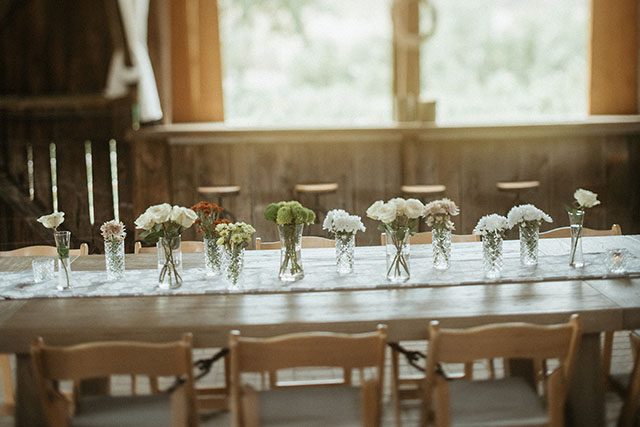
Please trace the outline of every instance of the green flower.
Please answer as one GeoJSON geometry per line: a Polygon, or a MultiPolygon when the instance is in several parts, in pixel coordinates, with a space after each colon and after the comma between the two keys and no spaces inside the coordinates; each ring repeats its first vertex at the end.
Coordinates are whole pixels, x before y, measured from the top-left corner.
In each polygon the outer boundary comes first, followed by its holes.
{"type": "Polygon", "coordinates": [[[270,221],[276,222],[278,212],[282,204],[283,203],[273,203],[269,205],[268,205],[264,213],[265,218],[270,221]]]}
{"type": "Polygon", "coordinates": [[[316,215],[312,210],[306,208],[296,201],[285,201],[287,202],[271,203],[266,209],[264,215],[267,220],[275,222],[280,225],[307,224],[311,224],[315,221],[316,215]]]}

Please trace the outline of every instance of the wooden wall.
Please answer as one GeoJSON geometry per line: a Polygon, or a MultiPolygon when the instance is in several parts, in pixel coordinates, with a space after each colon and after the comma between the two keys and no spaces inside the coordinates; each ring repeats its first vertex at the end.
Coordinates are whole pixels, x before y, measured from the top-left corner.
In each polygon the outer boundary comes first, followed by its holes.
{"type": "MultiPolygon", "coordinates": [[[[496,212],[505,214],[515,202],[513,195],[497,192],[495,182],[503,180],[541,180],[541,188],[522,195],[523,201],[534,203],[557,219],[554,226],[568,225],[563,205],[571,202],[574,189],[582,187],[598,192],[603,205],[589,212],[585,224],[595,228],[604,228],[615,222],[621,224],[625,233],[640,233],[640,192],[638,186],[640,175],[640,130],[637,125],[624,131],[614,127],[595,129],[586,124],[584,129],[556,126],[534,128],[533,132],[519,128],[488,128],[479,132],[457,129],[343,131],[247,132],[220,131],[193,133],[147,131],[134,135],[135,177],[134,212],[138,214],[151,204],[169,200],[173,203],[189,206],[198,201],[197,187],[203,185],[241,185],[240,196],[230,197],[224,204],[239,218],[255,225],[260,236],[270,240],[276,237],[275,227],[264,219],[262,213],[269,203],[293,198],[293,186],[297,183],[335,181],[341,186],[337,193],[324,196],[320,200],[326,209],[341,208],[365,217],[366,208],[376,200],[400,196],[401,184],[440,183],[447,186],[446,195],[458,203],[463,213],[455,220],[457,233],[470,233],[481,215],[496,212]]],[[[379,240],[376,222],[366,219],[367,232],[359,238],[359,244],[377,244],[379,240]]],[[[320,225],[314,225],[309,234],[323,235],[320,225]]]]}

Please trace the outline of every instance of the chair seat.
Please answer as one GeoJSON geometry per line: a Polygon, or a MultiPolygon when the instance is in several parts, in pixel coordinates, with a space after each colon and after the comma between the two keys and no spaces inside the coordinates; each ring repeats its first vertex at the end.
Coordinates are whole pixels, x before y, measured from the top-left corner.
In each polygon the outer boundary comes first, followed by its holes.
{"type": "Polygon", "coordinates": [[[307,388],[295,387],[259,392],[259,410],[261,426],[289,426],[322,427],[326,426],[341,427],[361,426],[361,394],[360,389],[352,387],[329,387],[307,388]]]}
{"type": "Polygon", "coordinates": [[[331,183],[320,183],[300,184],[296,184],[294,188],[295,192],[300,193],[313,193],[318,194],[325,193],[329,193],[337,191],[338,187],[338,183],[333,182],[331,183]]]}
{"type": "Polygon", "coordinates": [[[512,181],[510,182],[496,182],[496,186],[499,190],[506,191],[518,191],[536,188],[540,186],[540,181],[512,181]]]}
{"type": "Polygon", "coordinates": [[[159,395],[115,397],[105,396],[93,396],[80,399],[77,413],[71,420],[71,427],[105,427],[109,426],[130,427],[146,427],[171,426],[171,409],[170,396],[166,394],[159,395]]]}
{"type": "Polygon", "coordinates": [[[446,191],[446,185],[432,184],[434,185],[404,185],[401,187],[401,191],[406,194],[419,194],[417,195],[426,194],[433,194],[442,193],[446,191]]]}
{"type": "Polygon", "coordinates": [[[532,388],[523,379],[515,377],[496,380],[480,381],[473,381],[457,380],[449,382],[450,392],[452,425],[473,427],[486,426],[531,426],[548,425],[548,414],[541,400],[532,388]]]}
{"type": "Polygon", "coordinates": [[[240,193],[241,188],[240,186],[202,186],[197,188],[198,194],[213,195],[231,195],[240,193]]]}

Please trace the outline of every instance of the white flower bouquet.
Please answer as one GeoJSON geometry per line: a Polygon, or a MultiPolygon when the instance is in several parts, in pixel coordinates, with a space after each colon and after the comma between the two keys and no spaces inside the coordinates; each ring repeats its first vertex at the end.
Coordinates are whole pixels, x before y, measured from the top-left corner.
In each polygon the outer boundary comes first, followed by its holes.
{"type": "Polygon", "coordinates": [[[574,200],[571,206],[567,206],[566,209],[570,220],[571,230],[571,247],[569,264],[574,267],[580,267],[584,266],[580,241],[584,218],[585,213],[585,209],[594,207],[600,204],[597,194],[585,189],[579,188],[574,193],[574,200]]]}
{"type": "Polygon", "coordinates": [[[112,220],[104,223],[100,228],[101,234],[104,240],[105,252],[105,260],[108,280],[116,280],[120,278],[124,275],[125,266],[124,245],[124,240],[126,236],[125,226],[121,221],[112,220]]]}
{"type": "Polygon", "coordinates": [[[524,204],[526,205],[515,206],[510,210],[507,216],[509,228],[519,227],[520,249],[520,259],[522,264],[526,266],[532,266],[537,264],[538,260],[539,227],[543,221],[551,223],[553,221],[551,217],[543,211],[531,204],[524,204]]]}
{"type": "Polygon", "coordinates": [[[509,212],[507,216],[509,228],[524,224],[528,225],[535,222],[538,226],[544,221],[549,223],[553,222],[552,218],[542,210],[531,204],[526,204],[524,205],[514,206],[509,212]]]}
{"type": "Polygon", "coordinates": [[[215,231],[218,236],[217,244],[223,248],[223,264],[226,278],[232,285],[236,285],[240,278],[242,272],[244,261],[244,251],[251,241],[253,236],[256,231],[254,227],[243,222],[235,223],[221,223],[216,226],[215,231]]]}
{"type": "Polygon", "coordinates": [[[450,217],[459,215],[459,209],[455,203],[446,197],[442,199],[433,201],[426,204],[424,210],[425,221],[428,226],[435,229],[445,229],[451,231],[455,229],[455,227],[450,217]]]}
{"type": "Polygon", "coordinates": [[[56,250],[58,258],[58,290],[65,290],[71,287],[69,250],[70,250],[70,231],[59,231],[58,228],[64,221],[65,212],[55,212],[50,214],[42,216],[37,219],[45,228],[52,229],[54,233],[54,238],[56,245],[56,250]],[[65,275],[61,275],[63,271],[65,275]]]}
{"type": "Polygon", "coordinates": [[[403,282],[409,279],[410,275],[409,268],[409,237],[414,234],[417,230],[419,220],[424,214],[424,205],[418,199],[410,199],[394,198],[385,203],[382,201],[377,201],[368,208],[366,212],[368,217],[382,222],[381,231],[387,232],[387,278],[392,281],[397,282],[403,282]]]}
{"type": "Polygon", "coordinates": [[[159,254],[159,260],[164,259],[160,268],[159,281],[163,288],[167,278],[169,288],[181,287],[182,279],[178,270],[181,266],[181,254],[176,258],[174,252],[179,253],[181,232],[192,226],[197,218],[196,212],[188,208],[163,203],[158,205],[151,206],[134,221],[137,228],[145,230],[139,235],[146,243],[157,243],[159,254]]]}
{"type": "Polygon", "coordinates": [[[359,231],[365,231],[366,229],[361,220],[361,216],[352,215],[341,209],[335,209],[328,212],[323,223],[323,228],[335,236],[336,244],[336,263],[338,273],[342,275],[353,273],[354,250],[355,244],[355,234],[359,231]]]}
{"type": "Polygon", "coordinates": [[[496,214],[492,214],[481,217],[473,231],[473,232],[482,236],[483,250],[483,264],[486,278],[494,279],[499,278],[503,263],[502,247],[504,234],[508,227],[508,221],[506,217],[496,214]]]}

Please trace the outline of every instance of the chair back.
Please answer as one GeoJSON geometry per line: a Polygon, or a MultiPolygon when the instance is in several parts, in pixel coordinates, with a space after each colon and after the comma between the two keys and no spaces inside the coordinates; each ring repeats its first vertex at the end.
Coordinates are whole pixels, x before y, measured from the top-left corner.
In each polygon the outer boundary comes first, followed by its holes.
{"type": "MultiPolygon", "coordinates": [[[[204,252],[204,243],[201,241],[181,241],[181,251],[184,253],[200,253],[204,252]]],[[[141,241],[136,241],[134,245],[134,254],[155,254],[157,250],[155,246],[147,247],[143,247],[141,241]]]]}
{"type": "Polygon", "coordinates": [[[76,382],[86,379],[108,377],[112,375],[145,375],[150,377],[167,376],[181,377],[184,381],[177,396],[176,410],[189,419],[188,425],[197,425],[195,396],[193,385],[191,344],[192,340],[191,334],[185,334],[180,341],[165,343],[148,343],[121,341],[113,342],[96,342],[64,347],[46,346],[42,338],[36,338],[31,347],[32,363],[39,395],[43,405],[45,414],[48,420],[62,420],[66,417],[64,399],[57,388],[58,381],[69,380],[76,382]]]}
{"type": "MultiPolygon", "coordinates": [[[[568,387],[581,337],[581,324],[578,314],[573,314],[568,323],[553,325],[538,325],[523,323],[494,324],[466,329],[445,329],[440,327],[437,321],[431,322],[429,329],[429,344],[426,369],[425,386],[425,414],[427,413],[436,386],[445,387],[446,383],[437,372],[439,363],[468,363],[481,359],[503,358],[507,359],[530,359],[536,361],[551,359],[558,359],[559,363],[558,367],[549,373],[549,396],[564,404],[568,387]]],[[[550,409],[558,406],[549,405],[550,409]]]]}
{"type": "MultiPolygon", "coordinates": [[[[327,238],[316,236],[302,236],[301,244],[303,248],[331,248],[335,247],[335,240],[327,238]]],[[[263,242],[260,237],[256,237],[255,244],[256,250],[267,250],[280,249],[281,245],[280,241],[268,242],[263,242]]]]}
{"type": "MultiPolygon", "coordinates": [[[[417,233],[410,237],[410,244],[432,244],[432,231],[427,232],[423,232],[417,233]]],[[[480,236],[474,234],[462,235],[452,234],[452,243],[476,242],[480,241],[480,236]]],[[[387,240],[386,233],[382,232],[381,235],[381,244],[382,246],[386,245],[387,240]]]]}
{"type": "MultiPolygon", "coordinates": [[[[30,246],[7,251],[0,251],[0,257],[7,256],[48,256],[53,257],[57,256],[57,248],[54,246],[36,245],[34,246],[30,246]]],[[[79,249],[71,249],[69,252],[70,256],[85,256],[89,254],[89,248],[87,243],[82,243],[79,249]]]]}
{"type": "MultiPolygon", "coordinates": [[[[609,229],[600,230],[583,227],[581,233],[581,237],[606,236],[617,236],[622,235],[621,227],[617,224],[613,224],[611,228],[609,229]]],[[[571,232],[570,227],[560,227],[545,232],[541,232],[539,235],[540,238],[567,238],[571,237],[571,232]]]]}

